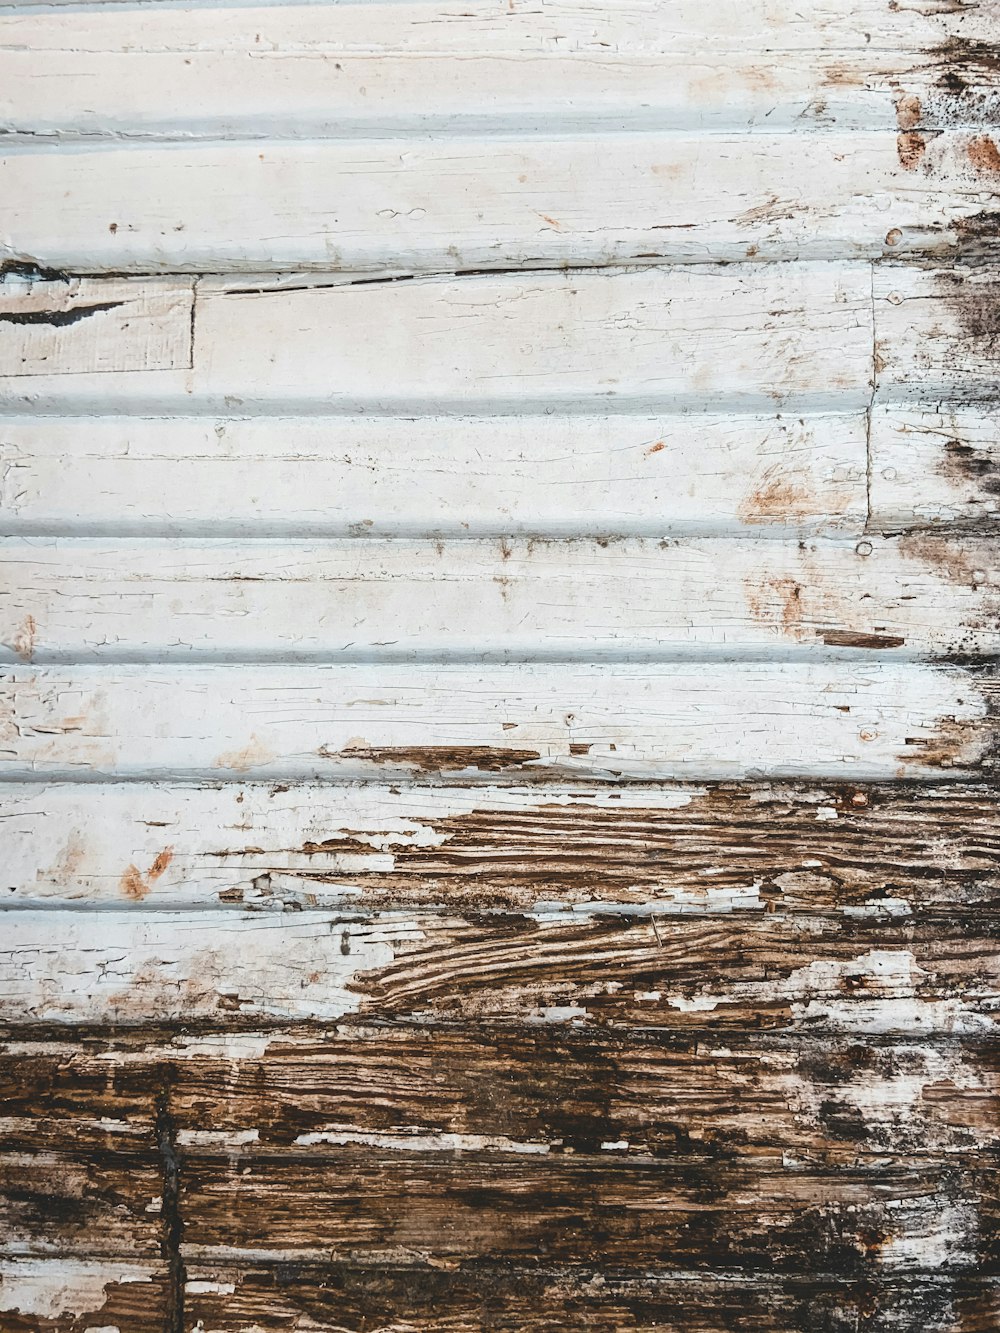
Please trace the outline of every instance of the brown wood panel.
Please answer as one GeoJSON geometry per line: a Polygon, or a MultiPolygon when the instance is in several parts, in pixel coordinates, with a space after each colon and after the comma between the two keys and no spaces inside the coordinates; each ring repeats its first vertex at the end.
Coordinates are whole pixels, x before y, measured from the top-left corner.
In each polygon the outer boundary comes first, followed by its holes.
{"type": "Polygon", "coordinates": [[[614,1036],[608,1033],[543,1026],[509,1030],[346,1025],[329,1030],[211,1035],[139,1033],[78,1041],[9,1037],[0,1070],[5,1090],[0,1236],[8,1254],[162,1257],[177,1277],[192,1263],[325,1260],[431,1264],[594,1264],[601,1270],[729,1270],[886,1278],[913,1272],[994,1272],[1000,1187],[996,1164],[1000,1061],[993,1041],[783,1038],[752,1033],[614,1036]]]}
{"type": "Polygon", "coordinates": [[[723,1157],[849,1151],[858,1159],[889,1153],[990,1151],[1000,1146],[1000,1054],[992,1037],[941,1039],[821,1036],[799,1037],[733,1032],[723,1041],[705,1032],[634,1031],[624,1034],[555,1024],[498,1028],[346,1023],[333,1028],[209,1035],[124,1033],[104,1040],[9,1039],[0,1055],[4,1116],[0,1123],[0,1144],[7,1153],[92,1152],[134,1161],[156,1132],[150,1104],[167,1106],[178,1153],[245,1143],[276,1150],[365,1142],[415,1151],[490,1152],[512,1146],[539,1153],[598,1152],[605,1143],[622,1145],[614,1152],[680,1159],[709,1151],[723,1157]]]}
{"type": "Polygon", "coordinates": [[[186,1296],[188,1320],[202,1320],[208,1333],[299,1333],[373,1333],[377,1330],[420,1330],[429,1333],[558,1333],[583,1328],[601,1333],[840,1333],[994,1333],[1000,1313],[1000,1295],[995,1281],[944,1275],[903,1281],[809,1279],[700,1274],[695,1279],[673,1274],[597,1275],[592,1268],[568,1269],[541,1264],[526,1268],[503,1265],[452,1268],[391,1264],[370,1268],[347,1264],[316,1266],[285,1264],[270,1266],[193,1266],[186,1296]]]}

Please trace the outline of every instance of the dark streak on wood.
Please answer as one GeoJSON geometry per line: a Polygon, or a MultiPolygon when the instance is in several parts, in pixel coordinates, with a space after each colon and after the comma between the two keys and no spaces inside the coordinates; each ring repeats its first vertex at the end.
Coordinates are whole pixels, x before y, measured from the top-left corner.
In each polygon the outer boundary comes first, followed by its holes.
{"type": "Polygon", "coordinates": [[[520,767],[540,758],[540,752],[535,750],[495,747],[475,745],[471,746],[402,746],[384,747],[352,746],[333,752],[322,746],[319,752],[322,757],[356,759],[380,765],[394,765],[420,772],[441,772],[467,770],[494,772],[520,767]]]}
{"type": "Polygon", "coordinates": [[[905,638],[889,635],[864,633],[844,630],[822,632],[822,640],[825,646],[856,648],[879,650],[901,647],[905,645],[905,638]]]}
{"type": "Polygon", "coordinates": [[[938,467],[939,473],[958,488],[971,487],[972,493],[968,498],[973,502],[980,500],[983,494],[991,496],[1000,496],[1000,457],[985,452],[962,440],[953,438],[946,441],[938,467]]]}
{"type": "Polygon", "coordinates": [[[66,310],[46,311],[0,312],[0,323],[9,323],[19,325],[44,325],[56,327],[68,327],[99,313],[118,308],[124,305],[124,301],[111,301],[81,306],[66,310]]]}
{"type": "Polygon", "coordinates": [[[975,215],[954,219],[950,228],[958,238],[954,257],[957,262],[969,264],[995,260],[997,247],[1000,242],[1000,212],[983,211],[975,215]]]}
{"type": "MultiPolygon", "coordinates": [[[[66,1143],[51,1151],[28,1140],[6,1147],[0,1159],[0,1253],[36,1252],[69,1255],[115,1255],[138,1259],[159,1259],[158,1214],[150,1205],[161,1193],[161,1174],[149,1141],[137,1144],[108,1133],[102,1146],[85,1135],[79,1149],[66,1150],[66,1143]]],[[[39,1138],[44,1143],[43,1127],[47,1116],[42,1111],[39,1138]]]]}
{"type": "Polygon", "coordinates": [[[164,1333],[185,1333],[185,1297],[186,1273],[182,1251],[184,1228],[180,1210],[181,1188],[180,1164],[177,1147],[176,1130],[170,1106],[170,1084],[174,1081],[172,1068],[168,1066],[166,1081],[156,1097],[154,1127],[158,1152],[162,1161],[161,1233],[160,1249],[167,1271],[164,1333]]]}

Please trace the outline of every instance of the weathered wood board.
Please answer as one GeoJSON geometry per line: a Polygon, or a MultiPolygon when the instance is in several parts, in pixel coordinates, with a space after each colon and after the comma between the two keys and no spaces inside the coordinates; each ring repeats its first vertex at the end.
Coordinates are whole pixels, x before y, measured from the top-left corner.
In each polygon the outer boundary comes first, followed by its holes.
{"type": "MultiPolygon", "coordinates": [[[[177,296],[160,321],[170,333],[183,328],[188,358],[176,365],[150,365],[144,373],[128,361],[136,345],[160,338],[160,327],[132,334],[97,301],[101,280],[16,279],[3,326],[14,375],[0,375],[0,406],[55,412],[154,409],[158,415],[192,408],[238,415],[332,410],[400,415],[478,411],[513,416],[529,411],[651,411],[725,403],[733,411],[867,406],[871,395],[873,308],[869,265],[805,262],[785,269],[760,265],[627,268],[423,279],[413,282],[267,283],[251,287],[222,279],[194,280],[134,279],[127,285],[141,303],[167,291],[177,296]],[[93,370],[119,364],[136,372],[116,379],[93,370]],[[15,369],[19,357],[31,355],[30,374],[15,369]],[[48,342],[38,349],[39,328],[48,342]]],[[[122,295],[122,279],[109,284],[111,301],[122,295]]]]}
{"type": "MultiPolygon", "coordinates": [[[[864,408],[796,417],[781,413],[607,413],[606,406],[590,414],[534,413],[405,417],[348,415],[246,416],[0,416],[0,531],[5,535],[120,535],[225,537],[444,537],[722,535],[730,531],[774,534],[863,533],[867,518],[867,422],[864,408]]],[[[909,506],[914,523],[926,521],[916,484],[934,466],[911,453],[893,418],[884,426],[900,484],[888,494],[893,526],[908,527],[898,510],[909,506]]],[[[976,515],[990,502],[989,479],[966,481],[937,479],[937,505],[976,515]]],[[[990,445],[977,414],[965,426],[988,458],[990,445]]],[[[111,385],[103,411],[113,405],[111,385]]]]}
{"type": "Polygon", "coordinates": [[[203,271],[317,269],[430,271],[662,261],[833,259],[960,251],[965,234],[995,200],[1000,152],[990,135],[969,131],[822,131],[804,156],[795,132],[719,132],[704,135],[639,133],[611,147],[607,134],[554,138],[399,137],[379,140],[242,143],[155,146],[80,146],[68,157],[55,146],[12,148],[3,160],[0,218],[9,259],[76,271],[203,271]]]}
{"type": "Polygon", "coordinates": [[[626,660],[797,654],[819,648],[872,650],[888,658],[952,655],[988,656],[1000,649],[1000,548],[995,541],[918,535],[900,539],[826,540],[562,540],[422,542],[347,539],[339,542],[154,541],[34,540],[0,542],[7,579],[0,605],[0,660],[34,662],[208,660],[214,661],[543,659],[626,660]]]}
{"type": "Polygon", "coordinates": [[[446,780],[434,785],[217,783],[202,785],[123,783],[92,788],[78,784],[7,784],[0,832],[1,890],[9,904],[37,908],[78,904],[149,909],[233,906],[280,910],[352,906],[364,909],[448,905],[470,913],[498,908],[531,911],[542,905],[648,914],[813,912],[888,918],[972,910],[978,917],[1000,911],[1000,850],[992,785],[830,784],[621,785],[566,783],[449,785],[446,780]]]}
{"type": "Polygon", "coordinates": [[[343,137],[350,132],[439,132],[553,124],[566,128],[781,129],[810,134],[827,128],[929,130],[960,125],[992,127],[996,95],[985,47],[995,35],[995,5],[872,6],[862,11],[854,0],[803,7],[784,0],[724,0],[708,9],[689,0],[657,0],[638,11],[618,6],[561,5],[557,10],[474,0],[460,9],[416,0],[367,6],[225,5],[179,10],[169,5],[49,5],[24,13],[7,3],[0,14],[3,127],[11,134],[142,139],[343,137]],[[35,78],[31,53],[43,53],[49,78],[35,78]],[[86,89],[86,99],[72,96],[76,80],[86,89]]]}
{"type": "Polygon", "coordinates": [[[995,0],[728,0],[398,2],[55,0],[0,6],[0,1333],[993,1333],[1000,1326],[999,551],[1000,4],[995,0]]]}
{"type": "Polygon", "coordinates": [[[996,681],[993,669],[876,661],[784,662],[748,660],[740,662],[600,663],[273,665],[8,667],[0,683],[0,779],[266,778],[281,781],[463,773],[466,778],[584,776],[608,779],[783,777],[824,777],[863,780],[996,772],[996,681]]]}

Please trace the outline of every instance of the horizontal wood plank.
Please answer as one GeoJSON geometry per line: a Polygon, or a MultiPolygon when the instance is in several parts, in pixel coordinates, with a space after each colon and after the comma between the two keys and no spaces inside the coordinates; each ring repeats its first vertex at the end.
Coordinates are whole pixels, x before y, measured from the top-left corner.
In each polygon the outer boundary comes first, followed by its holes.
{"type": "Polygon", "coordinates": [[[561,775],[607,779],[735,778],[753,776],[842,778],[848,781],[900,777],[938,778],[993,768],[995,684],[990,669],[885,662],[749,663],[442,665],[417,664],[8,667],[0,686],[0,777],[9,780],[128,778],[264,778],[286,780],[455,775],[481,781],[502,772],[507,779],[543,779],[561,775]]]}
{"type": "Polygon", "coordinates": [[[757,48],[785,53],[845,49],[859,54],[867,49],[922,53],[952,38],[970,43],[992,37],[997,0],[982,0],[969,10],[955,11],[950,4],[930,3],[908,9],[879,8],[865,14],[866,29],[859,28],[857,0],[826,0],[805,4],[790,0],[719,0],[711,15],[695,0],[653,0],[640,12],[618,7],[568,6],[557,12],[510,8],[501,0],[469,0],[458,13],[433,0],[373,3],[364,12],[321,5],[286,5],[280,0],[263,8],[225,0],[197,7],[186,21],[159,0],[50,0],[45,5],[4,2],[0,7],[7,42],[15,48],[30,36],[43,51],[78,45],[82,51],[120,48],[197,50],[227,49],[236,34],[249,34],[252,45],[321,48],[341,40],[352,49],[414,53],[430,49],[461,56],[473,44],[498,54],[552,50],[561,39],[569,49],[599,53],[611,46],[629,53],[640,51],[699,53],[706,45],[716,52],[757,48]]]}
{"type": "Polygon", "coordinates": [[[881,1266],[890,1272],[936,1270],[994,1273],[998,1261],[990,1230],[998,1214],[996,1168],[964,1169],[932,1158],[860,1169],[834,1164],[734,1166],[711,1159],[667,1172],[658,1160],[623,1161],[609,1171],[602,1155],[562,1155],[542,1163],[514,1154],[497,1153],[474,1169],[449,1155],[419,1161],[369,1148],[313,1154],[299,1162],[248,1147],[234,1163],[228,1155],[188,1157],[183,1196],[188,1251],[194,1260],[219,1247],[279,1257],[395,1260],[429,1251],[446,1262],[508,1259],[527,1263],[540,1253],[554,1263],[588,1262],[598,1236],[603,1261],[612,1267],[639,1270],[651,1265],[678,1268],[728,1267],[855,1276],[864,1267],[867,1244],[878,1247],[881,1266]],[[962,1201],[956,1208],[943,1201],[953,1190],[962,1201]]]}
{"type": "Polygon", "coordinates": [[[537,415],[420,418],[310,417],[0,417],[0,529],[5,535],[290,536],[383,536],[644,535],[842,531],[861,535],[866,519],[866,417],[863,409],[791,418],[783,414],[537,415]]]}
{"type": "Polygon", "coordinates": [[[892,131],[817,132],[804,150],[804,134],[783,132],[639,133],[619,136],[610,151],[606,134],[451,138],[435,135],[332,141],[76,146],[67,154],[54,145],[10,148],[0,164],[0,222],[7,259],[76,272],[251,272],[301,270],[371,273],[452,272],[532,265],[544,267],[758,260],[831,260],[959,251],[973,221],[989,211],[995,195],[997,147],[990,136],[974,130],[892,131]]]}
{"type": "Polygon", "coordinates": [[[455,542],[344,541],[319,545],[280,541],[9,541],[0,543],[6,578],[0,605],[0,660],[45,662],[527,660],[663,660],[688,654],[730,657],[815,653],[831,649],[865,650],[893,657],[994,654],[1000,646],[1000,550],[988,540],[920,537],[802,542],[748,540],[455,542]]]}
{"type": "MultiPolygon", "coordinates": [[[[0,417],[0,534],[13,535],[369,537],[682,535],[854,533],[860,537],[866,528],[866,417],[860,411],[805,415],[697,414],[400,418],[328,417],[0,417]]],[[[985,408],[895,405],[877,406],[871,420],[871,511],[868,532],[892,532],[933,525],[987,526],[1000,515],[1000,447],[995,416],[985,408]]]]}
{"type": "Polygon", "coordinates": [[[179,907],[238,905],[261,909],[355,905],[378,908],[440,904],[468,911],[508,908],[530,910],[546,902],[570,905],[617,904],[622,910],[691,913],[835,912],[879,919],[943,912],[995,913],[1000,907],[1000,844],[996,828],[996,792],[989,786],[840,785],[590,786],[577,784],[442,786],[220,784],[198,787],[166,783],[5,785],[0,835],[1,891],[6,908],[49,905],[179,907]]]}
{"type": "Polygon", "coordinates": [[[869,1166],[888,1154],[949,1154],[958,1163],[994,1151],[999,1143],[1000,1065],[993,1037],[870,1036],[737,1032],[718,1034],[658,1029],[606,1030],[592,1026],[541,1024],[499,1029],[486,1025],[361,1024],[349,1019],[336,1027],[232,1032],[130,1031],[43,1036],[7,1029],[0,1037],[0,1071],[5,1095],[0,1137],[5,1152],[131,1154],[149,1138],[153,1101],[167,1104],[177,1155],[258,1148],[294,1159],[367,1146],[408,1159],[484,1161],[501,1152],[543,1164],[559,1154],[604,1153],[609,1172],[621,1161],[653,1156],[667,1168],[710,1155],[733,1162],[773,1161],[784,1152],[793,1167],[825,1153],[869,1166]]]}
{"type": "Polygon", "coordinates": [[[931,402],[988,404],[997,365],[990,269],[960,269],[802,263],[791,266],[726,265],[485,275],[388,282],[291,283],[279,280],[249,288],[221,279],[199,281],[194,295],[185,279],[77,280],[9,278],[3,289],[13,357],[26,356],[32,373],[0,377],[6,412],[205,414],[289,416],[331,412],[382,416],[571,414],[583,417],[685,410],[796,414],[867,411],[876,384],[875,405],[931,402]],[[150,330],[139,339],[116,314],[118,300],[149,310],[150,330]],[[159,361],[158,338],[187,350],[159,361]],[[85,289],[89,312],[73,304],[85,289]],[[146,370],[133,363],[138,344],[146,370]]]}
{"type": "Polygon", "coordinates": [[[9,911],[0,952],[0,1021],[11,1023],[142,1024],[176,1021],[239,1025],[255,1019],[332,1021],[354,1012],[374,1018],[427,1017],[505,1022],[590,1022],[604,1025],[726,1029],[762,1026],[790,1030],[973,1033],[992,1030],[1000,999],[995,920],[934,919],[776,915],[762,918],[628,917],[606,913],[566,914],[558,910],[466,916],[429,909],[371,912],[348,908],[278,914],[226,909],[215,911],[9,911]]]}
{"type": "MultiPolygon", "coordinates": [[[[785,270],[752,265],[514,274],[401,282],[239,287],[222,280],[198,282],[189,334],[191,369],[117,375],[80,373],[79,328],[91,329],[93,356],[112,366],[135,344],[130,332],[99,318],[67,328],[62,321],[44,324],[46,373],[0,379],[0,395],[10,411],[64,411],[197,410],[233,414],[336,410],[382,414],[571,412],[660,411],[664,406],[763,411],[869,406],[872,369],[871,276],[867,265],[801,264],[785,270]]],[[[70,282],[18,280],[17,302],[61,309],[70,282]]],[[[150,288],[146,280],[133,280],[138,300],[150,288]]]]}
{"type": "Polygon", "coordinates": [[[869,1325],[897,1333],[959,1333],[994,1333],[1000,1301],[996,1280],[955,1274],[888,1280],[881,1273],[875,1281],[863,1269],[853,1281],[817,1275],[802,1277],[698,1273],[696,1277],[652,1271],[642,1276],[608,1273],[595,1278],[592,1266],[482,1264],[457,1266],[412,1262],[408,1265],[254,1265],[199,1264],[192,1267],[185,1307],[215,1333],[256,1333],[261,1326],[282,1332],[301,1328],[303,1317],[322,1329],[378,1327],[417,1327],[430,1333],[477,1333],[486,1328],[504,1333],[556,1333],[569,1327],[612,1333],[699,1333],[832,1333],[869,1325]]]}
{"type": "Polygon", "coordinates": [[[460,11],[416,0],[410,4],[376,3],[361,11],[346,5],[203,6],[185,13],[167,5],[49,6],[23,13],[4,5],[0,25],[0,115],[9,133],[150,136],[339,136],[358,128],[454,130],[515,120],[578,128],[600,118],[611,126],[820,130],[831,128],[896,128],[929,129],[988,121],[994,87],[987,62],[976,63],[974,42],[991,39],[992,4],[958,12],[942,6],[865,12],[862,32],[855,3],[723,3],[707,12],[692,3],[652,3],[642,10],[564,6],[556,13],[474,0],[460,11]],[[44,53],[47,78],[33,77],[32,53],[44,53]]]}
{"type": "MultiPolygon", "coordinates": [[[[709,1267],[848,1277],[992,1272],[998,1259],[991,1241],[997,1186],[988,1151],[996,1139],[997,1061],[990,1040],[952,1042],[795,1039],[741,1033],[738,1041],[654,1031],[644,1037],[540,1027],[491,1033],[486,1027],[348,1026],[331,1031],[177,1034],[165,1040],[125,1031],[73,1043],[4,1036],[0,1070],[6,1088],[0,1210],[17,1218],[4,1229],[4,1246],[22,1255],[129,1256],[133,1266],[161,1225],[162,1199],[147,1199],[136,1142],[154,1103],[162,1107],[177,1168],[183,1261],[190,1271],[281,1261],[430,1264],[432,1272],[495,1262],[594,1263],[586,1247],[598,1228],[607,1273],[709,1267]]],[[[20,1261],[30,1276],[46,1269],[20,1261]]]]}

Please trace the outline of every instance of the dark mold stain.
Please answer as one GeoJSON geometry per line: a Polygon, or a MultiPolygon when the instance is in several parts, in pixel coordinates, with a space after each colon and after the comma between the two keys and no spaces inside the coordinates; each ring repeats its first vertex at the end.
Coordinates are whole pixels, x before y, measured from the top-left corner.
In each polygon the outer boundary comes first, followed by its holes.
{"type": "Polygon", "coordinates": [[[996,254],[997,246],[1000,241],[1000,212],[983,211],[977,214],[962,218],[956,218],[951,225],[951,231],[956,235],[955,259],[959,262],[972,265],[985,261],[994,261],[996,254]]]}
{"type": "Polygon", "coordinates": [[[1000,459],[956,438],[946,440],[938,467],[942,475],[958,488],[969,486],[971,490],[968,500],[974,503],[980,500],[984,494],[990,496],[1000,496],[1000,459]]]}

